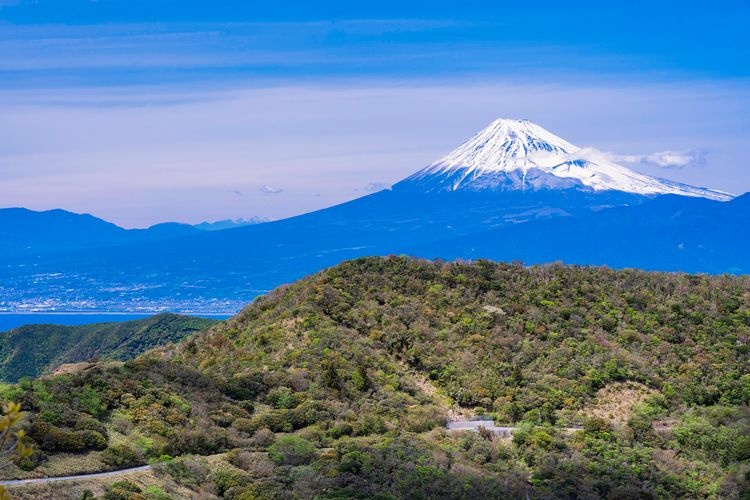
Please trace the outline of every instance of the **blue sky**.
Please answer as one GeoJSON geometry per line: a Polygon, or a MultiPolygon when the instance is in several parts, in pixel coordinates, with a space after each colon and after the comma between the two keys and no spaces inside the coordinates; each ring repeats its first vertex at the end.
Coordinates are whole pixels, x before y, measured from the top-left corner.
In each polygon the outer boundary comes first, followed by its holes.
{"type": "Polygon", "coordinates": [[[702,159],[678,169],[647,164],[631,166],[646,173],[737,192],[750,191],[745,149],[750,130],[749,2],[745,1],[689,2],[534,2],[286,2],[270,2],[134,0],[0,1],[0,206],[20,205],[38,209],[58,207],[95,214],[129,227],[167,220],[189,221],[258,215],[277,218],[319,208],[364,194],[375,185],[393,183],[442,155],[496,117],[527,117],[574,143],[625,155],[645,155],[666,150],[686,152],[702,159]]]}

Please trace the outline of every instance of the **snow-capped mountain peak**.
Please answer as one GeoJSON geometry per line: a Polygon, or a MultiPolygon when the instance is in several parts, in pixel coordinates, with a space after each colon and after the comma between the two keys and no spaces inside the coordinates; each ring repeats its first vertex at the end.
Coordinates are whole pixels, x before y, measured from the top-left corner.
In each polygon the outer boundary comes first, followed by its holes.
{"type": "Polygon", "coordinates": [[[487,189],[502,190],[547,189],[574,188],[597,191],[613,190],[646,195],[669,194],[703,197],[720,200],[727,200],[733,197],[728,193],[686,185],[642,174],[603,158],[589,158],[585,150],[570,143],[528,120],[498,119],[447,155],[403,181],[407,184],[416,184],[430,191],[483,190],[487,189]]]}
{"type": "Polygon", "coordinates": [[[432,172],[447,171],[457,168],[466,168],[470,171],[507,171],[534,168],[539,161],[544,162],[560,163],[571,153],[580,149],[528,120],[498,119],[453,151],[429,167],[435,167],[432,172]]]}

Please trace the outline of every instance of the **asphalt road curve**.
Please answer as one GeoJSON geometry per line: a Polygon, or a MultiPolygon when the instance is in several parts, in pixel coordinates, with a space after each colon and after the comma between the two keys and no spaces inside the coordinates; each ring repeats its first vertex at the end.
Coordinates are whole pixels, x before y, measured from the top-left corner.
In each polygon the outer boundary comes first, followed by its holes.
{"type": "Polygon", "coordinates": [[[147,471],[151,469],[150,465],[136,467],[106,472],[87,474],[55,477],[9,480],[0,481],[0,486],[7,487],[25,485],[42,484],[56,482],[73,481],[104,478],[115,476],[128,474],[129,473],[147,471]]]}

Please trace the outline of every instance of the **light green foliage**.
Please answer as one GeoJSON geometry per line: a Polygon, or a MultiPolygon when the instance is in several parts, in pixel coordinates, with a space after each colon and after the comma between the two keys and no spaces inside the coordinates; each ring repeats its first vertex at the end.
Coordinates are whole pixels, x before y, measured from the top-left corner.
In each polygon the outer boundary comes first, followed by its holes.
{"type": "Polygon", "coordinates": [[[300,465],[308,463],[314,455],[316,450],[314,445],[305,439],[292,435],[285,435],[277,438],[268,450],[269,456],[277,465],[300,465]]]}
{"type": "Polygon", "coordinates": [[[170,500],[173,498],[169,494],[162,489],[157,486],[152,485],[145,488],[142,492],[143,498],[146,500],[170,500]]]}
{"type": "Polygon", "coordinates": [[[712,407],[704,409],[695,409],[684,415],[680,422],[673,430],[674,439],[678,447],[693,455],[704,456],[710,460],[716,460],[725,465],[737,462],[747,462],[750,458],[750,424],[750,409],[746,407],[735,408],[719,407],[712,407]]]}

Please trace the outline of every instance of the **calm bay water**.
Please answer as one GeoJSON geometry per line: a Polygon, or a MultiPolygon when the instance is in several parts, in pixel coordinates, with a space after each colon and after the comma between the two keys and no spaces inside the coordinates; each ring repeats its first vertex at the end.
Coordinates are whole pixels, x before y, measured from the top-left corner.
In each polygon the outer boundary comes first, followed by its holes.
{"type": "MultiPolygon", "coordinates": [[[[5,331],[20,326],[30,324],[44,324],[77,325],[107,322],[120,322],[145,318],[155,314],[113,313],[0,313],[0,332],[5,331]]],[[[227,319],[231,315],[223,314],[212,315],[210,314],[194,314],[194,316],[213,319],[227,319]]]]}

